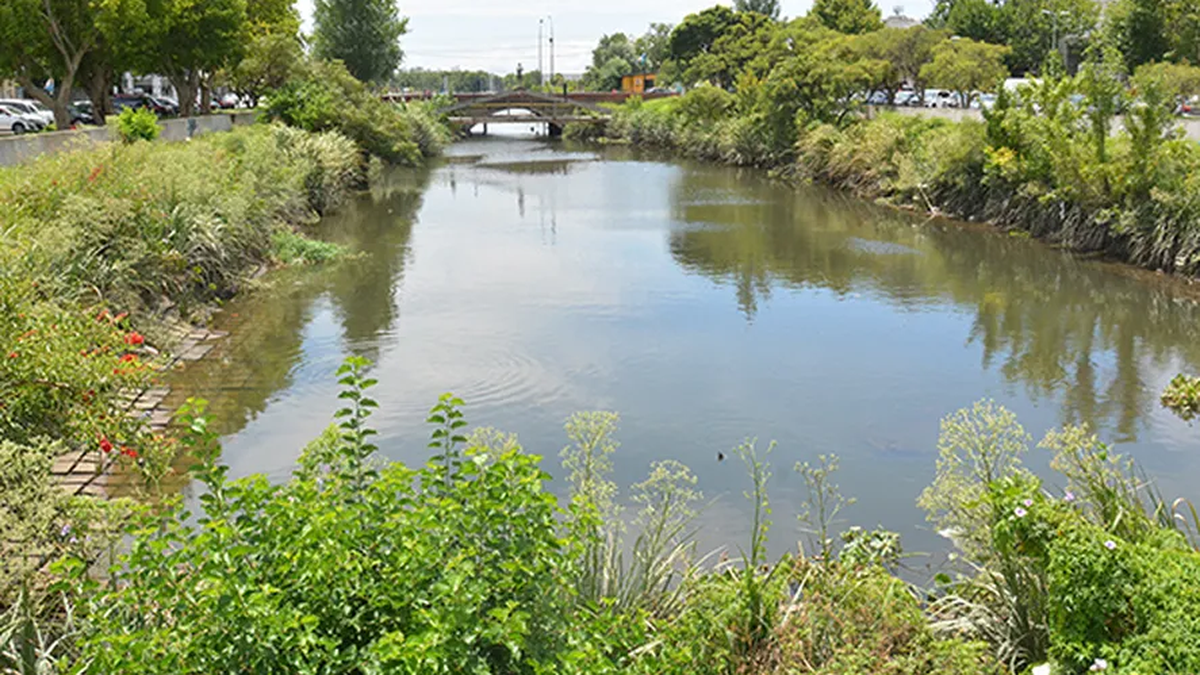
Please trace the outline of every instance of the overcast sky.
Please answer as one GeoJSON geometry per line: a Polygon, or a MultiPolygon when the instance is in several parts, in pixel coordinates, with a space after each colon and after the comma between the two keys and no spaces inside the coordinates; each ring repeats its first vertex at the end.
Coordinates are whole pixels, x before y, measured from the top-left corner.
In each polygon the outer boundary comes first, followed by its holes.
{"type": "MultiPolygon", "coordinates": [[[[409,34],[401,39],[406,55],[403,67],[480,69],[501,73],[513,72],[519,62],[528,70],[537,69],[538,17],[553,16],[556,42],[556,72],[581,73],[590,62],[590,52],[603,34],[617,32],[640,35],[651,22],[678,22],[683,16],[715,4],[714,0],[399,0],[401,13],[409,18],[409,34]]],[[[882,0],[880,5],[886,18],[898,5],[909,17],[922,18],[931,11],[933,0],[882,0]]],[[[808,10],[813,0],[782,0],[782,14],[787,17],[803,16],[808,10]]],[[[312,0],[297,0],[308,29],[311,25],[312,0]]],[[[547,46],[543,55],[545,70],[549,70],[549,54],[547,46]]]]}

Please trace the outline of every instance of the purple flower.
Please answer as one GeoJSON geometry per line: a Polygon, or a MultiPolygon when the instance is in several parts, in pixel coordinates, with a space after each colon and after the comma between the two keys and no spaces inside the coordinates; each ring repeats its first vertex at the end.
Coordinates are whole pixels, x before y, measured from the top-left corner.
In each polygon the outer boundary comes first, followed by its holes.
{"type": "Polygon", "coordinates": [[[1023,501],[1024,506],[1027,507],[1032,507],[1033,505],[1033,500],[1028,498],[1023,501]]]}
{"type": "Polygon", "coordinates": [[[1105,548],[1109,550],[1115,550],[1117,545],[1115,541],[1111,540],[1106,540],[1104,543],[1105,548]]]}
{"type": "Polygon", "coordinates": [[[1027,511],[1022,507],[1018,507],[1014,509],[1014,513],[1018,518],[1022,518],[1027,515],[1027,511]]]}
{"type": "Polygon", "coordinates": [[[1069,503],[1074,502],[1076,498],[1073,492],[1067,489],[1063,498],[1064,501],[1069,503]]]}

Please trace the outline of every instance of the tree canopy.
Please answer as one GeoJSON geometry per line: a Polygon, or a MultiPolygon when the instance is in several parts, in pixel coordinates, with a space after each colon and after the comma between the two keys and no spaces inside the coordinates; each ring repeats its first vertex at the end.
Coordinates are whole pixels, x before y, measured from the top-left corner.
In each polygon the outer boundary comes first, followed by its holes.
{"type": "Polygon", "coordinates": [[[932,85],[956,91],[962,107],[968,106],[975,92],[993,90],[1009,74],[1003,62],[1007,47],[978,42],[967,38],[959,38],[941,42],[933,49],[933,60],[921,68],[921,77],[932,85]]]}
{"type": "Polygon", "coordinates": [[[872,0],[815,0],[811,13],[827,27],[845,34],[859,34],[877,30],[882,27],[881,12],[872,0]]]}
{"type": "Polygon", "coordinates": [[[361,81],[379,83],[386,82],[401,64],[404,55],[398,40],[407,32],[407,19],[400,16],[395,0],[316,0],[314,12],[314,26],[313,43],[314,53],[318,58],[342,61],[351,74],[361,81]]]}

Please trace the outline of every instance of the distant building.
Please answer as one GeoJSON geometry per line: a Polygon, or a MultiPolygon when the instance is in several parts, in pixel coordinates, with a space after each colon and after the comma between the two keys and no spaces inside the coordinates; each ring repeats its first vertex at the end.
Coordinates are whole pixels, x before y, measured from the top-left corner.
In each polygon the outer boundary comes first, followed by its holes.
{"type": "Polygon", "coordinates": [[[910,17],[900,14],[894,14],[883,21],[884,26],[890,28],[908,29],[917,25],[921,22],[910,17]]]}
{"type": "Polygon", "coordinates": [[[639,73],[622,77],[622,92],[629,93],[642,94],[656,86],[656,74],[650,73],[639,73]]]}

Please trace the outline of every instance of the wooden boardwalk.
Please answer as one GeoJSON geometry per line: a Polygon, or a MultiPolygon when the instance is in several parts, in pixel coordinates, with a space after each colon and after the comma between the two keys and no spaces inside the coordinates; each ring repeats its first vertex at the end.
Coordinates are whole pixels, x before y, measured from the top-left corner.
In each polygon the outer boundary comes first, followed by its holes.
{"type": "MultiPolygon", "coordinates": [[[[52,476],[56,483],[69,493],[105,498],[110,496],[125,483],[126,478],[113,472],[114,461],[95,447],[81,450],[74,450],[59,457],[53,465],[52,476]]],[[[163,373],[187,363],[201,360],[213,349],[216,341],[228,337],[228,333],[178,324],[163,324],[164,332],[176,343],[169,358],[159,367],[163,373]]],[[[144,420],[151,430],[160,431],[168,430],[175,412],[162,405],[172,391],[166,386],[152,386],[140,391],[123,392],[118,398],[126,414],[144,420]]]]}

